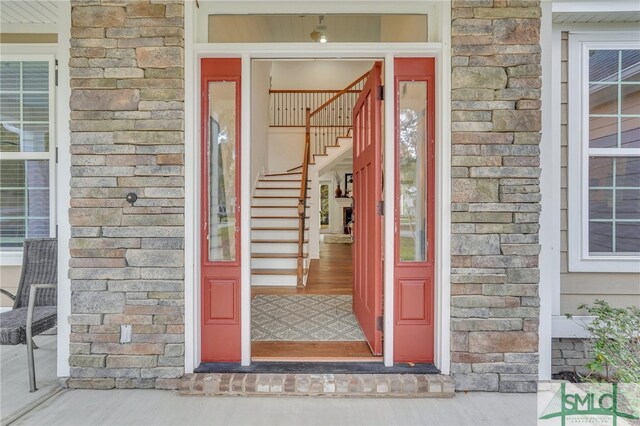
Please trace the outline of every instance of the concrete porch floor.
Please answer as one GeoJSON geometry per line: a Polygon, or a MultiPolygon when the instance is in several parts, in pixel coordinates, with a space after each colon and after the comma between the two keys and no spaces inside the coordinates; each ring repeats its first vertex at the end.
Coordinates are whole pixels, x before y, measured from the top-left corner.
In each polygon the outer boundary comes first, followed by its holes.
{"type": "Polygon", "coordinates": [[[41,347],[36,352],[36,373],[39,391],[28,393],[26,350],[24,346],[2,346],[0,354],[1,362],[0,425],[213,425],[479,425],[536,425],[536,394],[459,393],[453,398],[419,399],[369,398],[269,397],[226,397],[180,396],[176,391],[115,389],[106,391],[62,389],[60,379],[55,377],[56,354],[56,336],[36,336],[36,343],[41,347]]]}

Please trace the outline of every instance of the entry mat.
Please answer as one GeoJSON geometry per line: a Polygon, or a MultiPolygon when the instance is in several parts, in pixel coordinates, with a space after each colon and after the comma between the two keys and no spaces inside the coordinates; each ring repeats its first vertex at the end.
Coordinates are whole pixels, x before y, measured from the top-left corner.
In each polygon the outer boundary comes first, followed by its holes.
{"type": "Polygon", "coordinates": [[[347,295],[257,295],[252,299],[251,308],[251,335],[253,341],[365,341],[365,337],[352,310],[352,297],[347,295]]]}
{"type": "Polygon", "coordinates": [[[379,362],[254,362],[247,366],[242,366],[238,363],[223,362],[215,363],[207,363],[205,362],[195,369],[195,373],[255,373],[274,374],[279,373],[302,374],[440,374],[440,370],[432,364],[423,363],[417,364],[397,363],[390,367],[385,367],[383,363],[379,362]]]}

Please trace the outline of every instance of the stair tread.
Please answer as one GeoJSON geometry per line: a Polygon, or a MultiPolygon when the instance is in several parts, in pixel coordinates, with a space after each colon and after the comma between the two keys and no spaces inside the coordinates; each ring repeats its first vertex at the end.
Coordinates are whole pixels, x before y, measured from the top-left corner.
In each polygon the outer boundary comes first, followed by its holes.
{"type": "MultiPolygon", "coordinates": [[[[286,240],[288,239],[277,239],[279,240],[271,239],[252,239],[251,242],[254,243],[266,243],[275,244],[280,243],[287,244],[298,243],[298,239],[286,240]]],[[[308,244],[308,240],[304,240],[305,245],[307,242],[308,244]]]]}
{"type": "MultiPolygon", "coordinates": [[[[253,205],[250,207],[255,208],[282,208],[297,209],[298,206],[297,205],[291,206],[287,206],[269,205],[264,206],[258,205],[253,205]]],[[[306,207],[309,208],[308,204],[306,207]]]]}
{"type": "MultiPolygon", "coordinates": [[[[251,216],[252,219],[299,219],[299,217],[297,216],[251,216]]],[[[309,216],[306,216],[305,219],[309,219],[309,216]]]]}
{"type": "Polygon", "coordinates": [[[301,172],[285,172],[283,173],[273,173],[264,175],[265,177],[278,176],[296,175],[300,175],[303,173],[301,172]]]}
{"type": "MultiPolygon", "coordinates": [[[[253,198],[264,199],[297,199],[300,197],[296,196],[289,196],[279,195],[275,195],[273,196],[253,196],[253,198]]],[[[310,198],[310,196],[305,197],[308,198],[310,198]]]]}
{"type": "MultiPolygon", "coordinates": [[[[297,269],[271,269],[261,268],[257,268],[251,270],[252,275],[297,275],[297,269]]],[[[308,270],[304,268],[303,273],[306,274],[308,270]]]]}
{"type": "MultiPolygon", "coordinates": [[[[262,258],[260,259],[269,258],[293,258],[293,259],[297,258],[297,253],[252,253],[251,256],[253,258],[262,258]]],[[[308,253],[303,254],[304,258],[308,257],[308,253]]]]}
{"type": "MultiPolygon", "coordinates": [[[[300,179],[260,179],[257,181],[262,182],[299,182],[302,180],[300,179]]],[[[306,181],[310,182],[310,178],[306,181]]]]}
{"type": "MultiPolygon", "coordinates": [[[[284,231],[291,231],[295,230],[296,231],[300,228],[296,227],[252,227],[251,230],[254,231],[269,231],[273,230],[284,231]]],[[[308,231],[309,229],[308,227],[304,227],[305,231],[308,231]]]]}
{"type": "Polygon", "coordinates": [[[300,189],[299,185],[298,187],[257,187],[254,189],[259,190],[300,190],[300,189]]]}

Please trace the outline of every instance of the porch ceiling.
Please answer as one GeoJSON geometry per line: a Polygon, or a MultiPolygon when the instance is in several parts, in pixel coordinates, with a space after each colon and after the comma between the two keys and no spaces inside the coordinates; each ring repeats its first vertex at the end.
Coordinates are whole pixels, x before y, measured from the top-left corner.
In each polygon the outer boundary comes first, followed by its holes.
{"type": "Polygon", "coordinates": [[[0,0],[0,24],[55,24],[57,15],[57,6],[55,1],[45,0],[0,0]]]}
{"type": "Polygon", "coordinates": [[[553,23],[559,24],[562,23],[610,23],[633,22],[640,22],[640,11],[618,11],[614,12],[561,12],[553,14],[553,23]]]}

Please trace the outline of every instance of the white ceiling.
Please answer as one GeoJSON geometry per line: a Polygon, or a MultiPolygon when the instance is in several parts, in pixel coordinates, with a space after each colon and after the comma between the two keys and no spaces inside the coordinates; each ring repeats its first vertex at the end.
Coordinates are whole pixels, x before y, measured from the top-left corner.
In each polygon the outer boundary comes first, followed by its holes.
{"type": "Polygon", "coordinates": [[[47,0],[0,0],[0,24],[55,24],[57,17],[57,6],[55,1],[47,0]]]}

